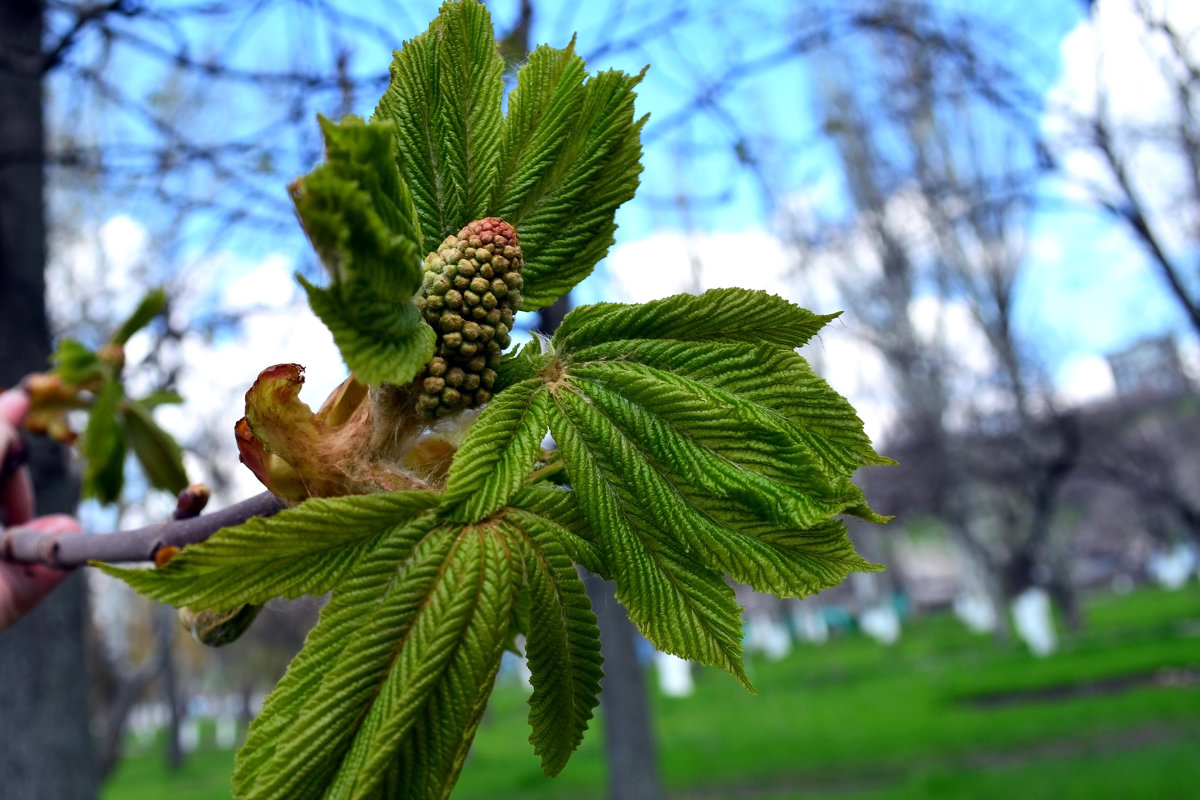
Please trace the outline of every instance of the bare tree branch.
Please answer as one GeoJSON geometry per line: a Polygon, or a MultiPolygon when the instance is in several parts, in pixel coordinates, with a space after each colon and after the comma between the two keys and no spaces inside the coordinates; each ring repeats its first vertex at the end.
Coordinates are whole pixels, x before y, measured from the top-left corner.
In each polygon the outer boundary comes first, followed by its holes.
{"type": "Polygon", "coordinates": [[[1165,247],[1149,221],[1141,196],[1133,184],[1125,163],[1117,153],[1103,110],[1093,124],[1094,145],[1107,165],[1123,196],[1119,203],[1100,200],[1101,206],[1111,214],[1126,222],[1152,258],[1159,271],[1195,329],[1200,333],[1200,307],[1189,291],[1182,277],[1182,270],[1167,253],[1165,247]]]}
{"type": "Polygon", "coordinates": [[[55,43],[44,51],[41,70],[45,74],[59,65],[69,49],[73,46],[83,32],[92,24],[103,20],[104,15],[115,12],[130,16],[138,13],[136,8],[126,5],[125,0],[113,0],[109,2],[92,6],[84,6],[77,9],[77,16],[70,29],[63,33],[55,43]]]}
{"type": "Polygon", "coordinates": [[[17,526],[5,530],[0,548],[0,559],[20,563],[38,563],[62,569],[72,568],[94,561],[117,563],[153,560],[159,549],[165,546],[179,547],[205,541],[220,529],[240,524],[253,517],[273,515],[284,508],[284,504],[268,491],[208,515],[188,519],[174,520],[141,528],[104,534],[74,534],[46,533],[17,526]]]}

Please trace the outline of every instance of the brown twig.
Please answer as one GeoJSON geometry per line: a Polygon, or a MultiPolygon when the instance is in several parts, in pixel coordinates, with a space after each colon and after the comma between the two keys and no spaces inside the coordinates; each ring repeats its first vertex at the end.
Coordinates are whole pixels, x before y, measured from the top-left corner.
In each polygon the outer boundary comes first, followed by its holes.
{"type": "Polygon", "coordinates": [[[152,561],[158,550],[165,546],[179,547],[204,541],[220,529],[239,524],[253,517],[273,515],[284,508],[284,504],[268,491],[208,515],[170,521],[136,529],[103,534],[46,533],[18,527],[5,530],[0,548],[0,560],[22,563],[38,563],[58,568],[72,568],[94,561],[112,563],[152,561]]]}

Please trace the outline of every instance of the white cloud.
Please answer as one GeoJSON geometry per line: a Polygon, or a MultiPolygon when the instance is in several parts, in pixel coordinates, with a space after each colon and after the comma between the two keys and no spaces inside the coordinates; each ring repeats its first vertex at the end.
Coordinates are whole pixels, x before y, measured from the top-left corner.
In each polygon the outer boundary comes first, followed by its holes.
{"type": "Polygon", "coordinates": [[[144,256],[149,239],[146,228],[128,215],[117,215],[104,222],[99,229],[99,242],[113,273],[117,275],[126,275],[144,256]]]}
{"type": "Polygon", "coordinates": [[[1190,335],[1181,338],[1178,342],[1179,357],[1184,374],[1190,383],[1194,386],[1200,385],[1200,341],[1194,336],[1190,335]]]}
{"type": "Polygon", "coordinates": [[[1095,354],[1072,359],[1065,363],[1058,371],[1055,382],[1057,387],[1060,402],[1070,405],[1083,405],[1112,397],[1115,392],[1115,384],[1111,369],[1105,359],[1095,354]]]}
{"type": "Polygon", "coordinates": [[[751,228],[740,232],[687,235],[677,231],[662,231],[644,239],[617,246],[608,257],[606,263],[615,300],[643,302],[683,291],[697,292],[709,289],[737,286],[765,290],[795,300],[799,282],[786,250],[779,239],[760,229],[751,228]]]}
{"type": "Polygon", "coordinates": [[[56,230],[51,240],[51,250],[46,272],[48,312],[57,329],[78,330],[81,323],[99,324],[111,320],[114,324],[132,311],[144,294],[149,235],[141,223],[126,215],[117,215],[100,224],[82,222],[70,229],[56,230]]]}
{"type": "Polygon", "coordinates": [[[1175,142],[1181,114],[1175,86],[1183,79],[1180,60],[1172,54],[1167,38],[1149,29],[1137,7],[1147,7],[1151,19],[1164,20],[1177,31],[1192,64],[1200,61],[1200,4],[1189,0],[1137,3],[1132,0],[1099,0],[1091,15],[1064,38],[1060,52],[1062,65],[1059,79],[1046,95],[1045,133],[1058,152],[1066,179],[1055,184],[1066,196],[1085,201],[1092,193],[1119,203],[1122,195],[1102,157],[1089,145],[1087,121],[1096,115],[1101,97],[1113,130],[1114,145],[1161,236],[1173,250],[1187,245],[1200,217],[1182,156],[1175,142]]]}
{"type": "Polygon", "coordinates": [[[1131,0],[1099,0],[1088,17],[1065,37],[1060,48],[1062,61],[1060,79],[1048,95],[1053,105],[1087,115],[1095,114],[1097,99],[1097,86],[1103,87],[1108,109],[1114,119],[1128,123],[1152,124],[1162,121],[1175,107],[1176,99],[1163,72],[1174,80],[1184,76],[1176,70],[1176,61],[1165,38],[1148,30],[1138,6],[1148,9],[1150,19],[1165,21],[1180,33],[1184,48],[1193,60],[1200,58],[1200,42],[1193,36],[1200,27],[1200,5],[1191,0],[1172,0],[1153,2],[1135,2],[1131,0]]]}

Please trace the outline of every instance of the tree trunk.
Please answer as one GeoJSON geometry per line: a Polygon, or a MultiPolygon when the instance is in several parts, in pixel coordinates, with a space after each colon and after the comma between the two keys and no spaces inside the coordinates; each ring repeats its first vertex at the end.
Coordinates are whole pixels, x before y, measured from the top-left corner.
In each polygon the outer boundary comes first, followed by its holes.
{"type": "MultiPolygon", "coordinates": [[[[64,583],[32,613],[0,636],[0,796],[4,800],[76,800],[97,796],[84,647],[86,592],[81,574],[64,583]]],[[[27,373],[45,369],[50,350],[49,326],[45,308],[44,274],[46,257],[44,205],[44,156],[41,72],[42,3],[32,0],[10,0],[0,3],[0,386],[11,386],[27,373]]],[[[40,440],[31,443],[30,467],[37,493],[38,513],[73,512],[76,494],[62,449],[40,440]]]]}
{"type": "Polygon", "coordinates": [[[645,678],[638,662],[636,651],[636,629],[615,597],[613,584],[589,573],[585,578],[586,588],[599,622],[604,663],[601,703],[604,718],[606,751],[608,762],[610,800],[661,800],[665,797],[659,772],[655,741],[651,726],[645,678]]]}
{"type": "Polygon", "coordinates": [[[168,722],[165,739],[165,758],[167,766],[172,772],[176,772],[182,768],[185,756],[181,741],[181,731],[184,714],[184,703],[181,694],[174,656],[174,640],[178,626],[177,613],[169,606],[161,605],[155,609],[156,638],[163,653],[163,661],[161,674],[163,694],[168,710],[168,722]]]}

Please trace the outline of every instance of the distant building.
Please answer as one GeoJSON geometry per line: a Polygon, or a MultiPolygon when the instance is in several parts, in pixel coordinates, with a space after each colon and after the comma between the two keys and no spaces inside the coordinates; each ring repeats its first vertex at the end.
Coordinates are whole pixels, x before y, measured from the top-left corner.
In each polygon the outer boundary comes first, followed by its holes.
{"type": "Polygon", "coordinates": [[[1107,359],[1113,374],[1117,394],[1121,397],[1173,396],[1186,393],[1189,388],[1174,339],[1170,335],[1157,338],[1142,340],[1124,350],[1108,355],[1107,359]]]}

